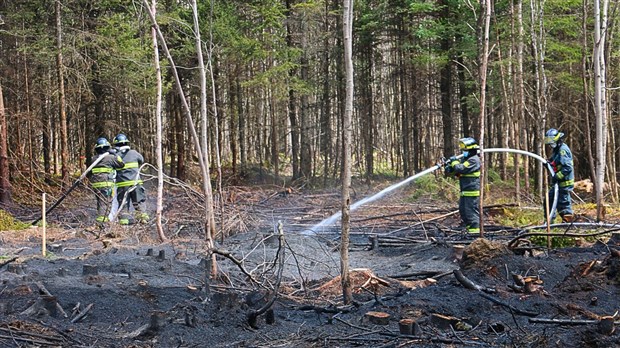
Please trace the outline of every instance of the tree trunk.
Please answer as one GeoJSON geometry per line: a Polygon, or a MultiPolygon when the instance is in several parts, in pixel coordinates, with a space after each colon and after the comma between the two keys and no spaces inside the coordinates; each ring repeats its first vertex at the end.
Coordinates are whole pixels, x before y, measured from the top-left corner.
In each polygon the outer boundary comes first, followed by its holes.
{"type": "Polygon", "coordinates": [[[320,150],[323,161],[323,185],[327,187],[327,179],[329,175],[330,162],[332,158],[332,137],[331,116],[330,79],[330,32],[329,17],[330,1],[325,1],[325,10],[323,48],[323,52],[321,58],[322,74],[323,72],[322,81],[321,111],[320,118],[320,150]]]}
{"type": "Polygon", "coordinates": [[[63,185],[69,183],[69,166],[67,121],[66,110],[66,101],[64,83],[64,67],[62,50],[63,46],[62,41],[61,0],[56,0],[55,5],[56,35],[56,46],[57,52],[56,57],[57,69],[58,87],[59,109],[60,131],[60,136],[61,168],[61,177],[63,185]]]}
{"type": "MultiPolygon", "coordinates": [[[[202,162],[205,197],[206,209],[206,214],[205,233],[207,248],[210,249],[214,247],[213,237],[216,233],[214,213],[214,208],[212,188],[209,168],[208,139],[207,95],[206,76],[202,50],[202,43],[198,18],[198,10],[196,0],[192,0],[192,9],[196,50],[200,79],[200,112],[202,119],[202,147],[199,153],[203,158],[202,162]]],[[[215,258],[215,254],[212,254],[212,269],[211,271],[214,276],[217,272],[217,264],[215,258]]]]}
{"type": "Polygon", "coordinates": [[[602,210],[604,205],[603,186],[605,177],[606,161],[607,135],[607,116],[606,93],[606,77],[605,56],[604,52],[605,46],[607,26],[607,22],[608,0],[602,0],[602,7],[601,0],[594,0],[594,41],[593,56],[594,78],[594,108],[596,124],[596,171],[595,184],[597,208],[597,219],[599,222],[602,218],[602,210]]]}
{"type": "MultiPolygon", "coordinates": [[[[163,176],[163,169],[164,165],[162,149],[162,79],[159,53],[159,49],[157,41],[157,33],[154,27],[151,30],[154,54],[153,59],[156,72],[156,107],[155,111],[156,125],[156,148],[157,168],[158,178],[157,193],[156,216],[156,225],[159,238],[161,242],[167,241],[162,225],[163,199],[163,185],[164,181],[163,176]]],[[[155,15],[157,2],[156,0],[152,0],[152,11],[155,15]]]]}
{"type": "MultiPolygon", "coordinates": [[[[454,151],[456,149],[454,139],[454,119],[452,113],[452,96],[453,92],[452,75],[452,37],[445,35],[441,41],[441,51],[448,56],[444,64],[441,65],[440,72],[441,114],[442,112],[443,133],[443,150],[444,156],[450,156],[454,151]]],[[[450,7],[445,0],[440,1],[442,7],[441,14],[441,18],[444,20],[450,20],[451,16],[450,11],[450,7]]]]}
{"type": "Polygon", "coordinates": [[[10,204],[12,200],[11,189],[9,178],[9,169],[7,131],[7,124],[4,104],[4,100],[1,81],[0,84],[0,203],[5,204],[10,204]]]}
{"type": "MultiPolygon", "coordinates": [[[[165,53],[170,64],[171,71],[174,75],[175,83],[179,97],[182,103],[185,114],[194,142],[198,155],[203,182],[203,188],[205,196],[206,205],[205,210],[206,215],[205,220],[205,236],[208,249],[213,248],[213,241],[212,237],[214,233],[215,229],[212,193],[208,164],[205,160],[204,150],[196,131],[190,109],[186,99],[180,79],[178,75],[176,66],[168,48],[163,35],[157,23],[155,16],[151,11],[147,0],[143,1],[161,43],[162,48],[165,53]]],[[[196,32],[196,41],[200,43],[199,32],[196,32]]],[[[217,268],[215,262],[211,271],[214,273],[217,268]]],[[[196,9],[195,4],[194,0],[194,9],[196,9]]],[[[197,16],[196,12],[193,16],[197,16]]]]}
{"type": "Polygon", "coordinates": [[[342,224],[340,254],[341,256],[341,278],[343,294],[343,302],[348,305],[352,300],[352,291],[349,272],[349,254],[348,250],[349,246],[350,220],[350,198],[351,172],[351,145],[353,102],[354,89],[352,51],[353,2],[353,0],[344,0],[343,15],[344,65],[345,63],[346,88],[345,111],[343,117],[343,167],[342,190],[342,224]]]}
{"type": "MultiPolygon", "coordinates": [[[[480,151],[484,150],[484,145],[486,110],[486,94],[487,74],[489,43],[489,38],[491,11],[491,0],[480,0],[482,14],[483,12],[485,16],[481,16],[482,25],[481,26],[482,32],[480,36],[482,40],[480,47],[479,55],[480,107],[479,129],[480,129],[479,141],[480,151]]],[[[484,155],[481,153],[480,157],[481,161],[480,177],[481,183],[480,188],[479,211],[481,212],[480,216],[480,236],[483,237],[484,233],[484,218],[483,209],[484,189],[484,155]]]]}
{"type": "MultiPolygon", "coordinates": [[[[300,139],[300,153],[299,172],[300,176],[306,180],[313,177],[312,168],[313,163],[311,141],[311,130],[314,128],[309,117],[309,109],[308,92],[300,94],[300,124],[301,128],[300,139]]],[[[310,70],[308,59],[307,35],[301,34],[301,67],[300,65],[301,80],[305,82],[309,82],[309,68],[310,70]]],[[[307,20],[302,14],[301,23],[301,33],[307,33],[307,20]]]]}

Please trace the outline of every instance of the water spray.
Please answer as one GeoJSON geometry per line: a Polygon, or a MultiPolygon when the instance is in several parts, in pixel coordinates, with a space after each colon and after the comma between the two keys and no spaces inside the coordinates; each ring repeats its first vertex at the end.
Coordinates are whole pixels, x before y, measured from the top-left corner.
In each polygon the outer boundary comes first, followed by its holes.
{"type": "MultiPolygon", "coordinates": [[[[372,202],[401,187],[413,181],[418,178],[431,173],[443,167],[442,163],[435,164],[436,165],[418,173],[400,182],[386,188],[374,195],[363,199],[355,203],[350,206],[350,211],[353,211],[364,204],[372,202]]],[[[532,157],[546,165],[551,175],[554,175],[554,171],[552,167],[546,159],[536,154],[521,150],[506,148],[490,148],[481,150],[484,153],[503,152],[520,154],[532,157]]],[[[304,235],[314,235],[322,229],[335,223],[341,216],[342,212],[341,210],[307,230],[300,232],[304,235]]],[[[555,187],[553,206],[551,210],[552,213],[555,209],[558,196],[558,186],[556,182],[555,187]]],[[[463,157],[463,154],[459,154],[454,158],[459,159],[463,157]]]]}

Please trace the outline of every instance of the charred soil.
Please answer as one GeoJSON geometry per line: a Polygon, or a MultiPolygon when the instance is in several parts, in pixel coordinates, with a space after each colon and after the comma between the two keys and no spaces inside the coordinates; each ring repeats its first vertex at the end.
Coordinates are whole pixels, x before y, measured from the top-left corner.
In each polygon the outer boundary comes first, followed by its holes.
{"type": "MultiPolygon", "coordinates": [[[[413,202],[402,201],[397,194],[358,210],[353,214],[350,259],[354,303],[342,304],[338,225],[311,232],[311,227],[338,211],[339,193],[239,187],[230,190],[218,219],[220,235],[216,236],[216,276],[208,276],[212,265],[206,245],[200,207],[187,192],[170,190],[165,199],[164,224],[168,242],[159,243],[154,223],[123,227],[115,225],[96,226],[91,206],[69,201],[47,219],[55,226],[47,229],[46,257],[41,255],[42,227],[0,232],[0,347],[346,347],[359,346],[410,347],[484,346],[491,347],[608,347],[620,345],[620,334],[613,328],[620,305],[620,258],[618,240],[604,238],[572,248],[552,249],[535,247],[512,249],[507,246],[522,231],[493,225],[493,213],[489,211],[486,238],[474,238],[459,231],[456,209],[432,197],[419,197],[413,202]]],[[[37,213],[22,206],[11,212],[26,221],[37,213]]]]}

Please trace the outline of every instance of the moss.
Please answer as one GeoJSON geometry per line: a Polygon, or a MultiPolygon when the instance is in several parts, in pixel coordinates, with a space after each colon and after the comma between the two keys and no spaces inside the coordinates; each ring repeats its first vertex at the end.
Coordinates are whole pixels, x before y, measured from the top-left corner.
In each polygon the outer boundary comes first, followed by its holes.
{"type": "Polygon", "coordinates": [[[20,221],[15,219],[12,215],[4,210],[0,209],[0,231],[19,230],[25,229],[29,227],[29,224],[20,221]]]}

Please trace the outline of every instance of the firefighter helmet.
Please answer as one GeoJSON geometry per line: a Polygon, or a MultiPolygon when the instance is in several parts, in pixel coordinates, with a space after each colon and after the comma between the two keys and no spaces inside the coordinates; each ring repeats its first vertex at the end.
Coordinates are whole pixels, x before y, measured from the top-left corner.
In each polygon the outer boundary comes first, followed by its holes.
{"type": "Polygon", "coordinates": [[[108,140],[104,137],[99,137],[96,142],[95,147],[96,152],[100,154],[103,153],[107,152],[110,148],[111,145],[110,144],[108,140]]]}
{"type": "Polygon", "coordinates": [[[560,140],[564,137],[564,133],[560,132],[556,129],[554,128],[550,128],[545,134],[545,136],[544,141],[546,145],[551,145],[549,146],[555,147],[560,140]]]}
{"type": "Polygon", "coordinates": [[[118,134],[114,139],[113,142],[115,146],[121,146],[128,145],[129,143],[129,141],[126,135],[122,134],[118,134]]]}
{"type": "Polygon", "coordinates": [[[459,148],[463,151],[475,150],[479,149],[479,146],[474,138],[470,137],[467,137],[459,139],[459,148]]]}

